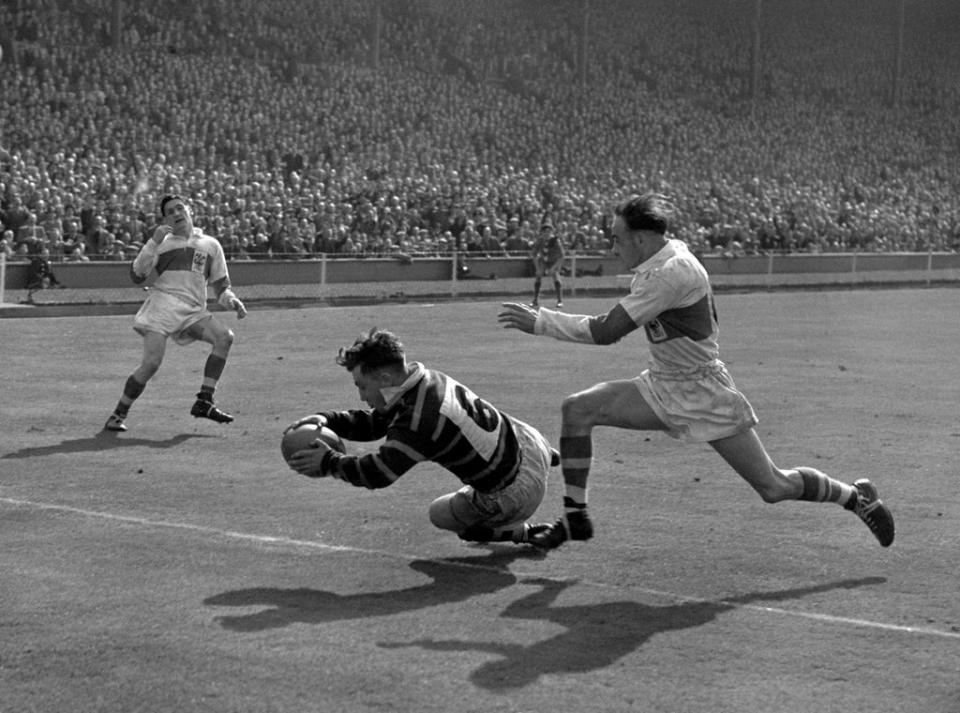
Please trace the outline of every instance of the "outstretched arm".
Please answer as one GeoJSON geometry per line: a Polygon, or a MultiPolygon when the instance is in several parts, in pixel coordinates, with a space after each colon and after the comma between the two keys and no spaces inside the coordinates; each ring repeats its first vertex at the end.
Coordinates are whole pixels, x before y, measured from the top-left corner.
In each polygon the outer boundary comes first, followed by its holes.
{"type": "Polygon", "coordinates": [[[532,334],[548,336],[561,340],[604,345],[614,343],[639,327],[619,303],[605,314],[594,316],[568,314],[543,308],[536,308],[517,303],[504,303],[497,320],[506,328],[513,328],[532,334]]]}

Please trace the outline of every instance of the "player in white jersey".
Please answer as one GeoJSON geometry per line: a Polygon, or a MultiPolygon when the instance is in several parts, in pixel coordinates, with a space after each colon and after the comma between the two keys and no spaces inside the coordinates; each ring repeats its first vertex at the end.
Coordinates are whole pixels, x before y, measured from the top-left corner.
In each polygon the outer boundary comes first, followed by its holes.
{"type": "Polygon", "coordinates": [[[212,420],[218,423],[230,423],[234,418],[215,406],[213,396],[234,339],[234,332],[207,310],[207,286],[212,287],[220,305],[236,312],[240,319],[246,315],[245,306],[232,290],[222,246],[217,240],[194,227],[191,209],[179,195],[167,195],[160,202],[161,223],[136,257],[131,268],[131,279],[141,285],[153,271],[157,275],[147,298],[135,317],[133,329],[143,336],[143,356],[141,364],[127,379],[120,400],[104,426],[107,431],[126,431],[125,420],[131,405],[141,394],[162,363],[169,337],[182,346],[200,339],[212,345],[205,364],[201,389],[191,410],[193,416],[212,420]]]}
{"type": "Polygon", "coordinates": [[[533,543],[549,550],[570,539],[583,541],[592,537],[593,527],[587,512],[587,482],[592,459],[592,429],[597,425],[636,430],[658,430],[689,442],[708,442],[767,503],[795,500],[838,503],[857,514],[885,548],[895,539],[893,515],[878,497],[876,486],[864,478],[847,485],[811,467],[779,468],[768,455],[756,432],[757,417],[745,396],[738,390],[719,355],[718,330],[712,292],[706,270],[682,241],[665,237],[675,211],[668,199],[656,194],[634,195],[616,207],[612,229],[615,253],[634,275],[629,293],[605,315],[574,315],[507,302],[498,318],[502,326],[562,340],[604,345],[613,343],[642,326],[646,333],[651,358],[649,367],[635,378],[604,382],[567,397],[563,402],[560,449],[565,489],[563,516],[532,539],[533,543]]]}

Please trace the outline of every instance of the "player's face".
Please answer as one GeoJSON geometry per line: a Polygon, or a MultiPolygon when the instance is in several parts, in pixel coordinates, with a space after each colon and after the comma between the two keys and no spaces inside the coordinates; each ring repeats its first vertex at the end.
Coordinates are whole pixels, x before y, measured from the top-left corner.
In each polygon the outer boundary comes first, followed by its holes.
{"type": "Polygon", "coordinates": [[[384,385],[382,372],[376,371],[369,373],[364,373],[359,365],[352,370],[354,382],[358,390],[360,398],[374,410],[383,410],[387,404],[381,390],[384,385]]]}
{"type": "Polygon", "coordinates": [[[644,261],[643,236],[641,231],[633,231],[629,229],[621,216],[616,216],[612,228],[613,243],[612,250],[620,259],[627,269],[632,269],[644,261]]]}
{"type": "Polygon", "coordinates": [[[164,222],[172,229],[175,234],[185,237],[189,236],[193,231],[192,215],[188,206],[182,200],[172,200],[167,203],[164,208],[164,222]]]}

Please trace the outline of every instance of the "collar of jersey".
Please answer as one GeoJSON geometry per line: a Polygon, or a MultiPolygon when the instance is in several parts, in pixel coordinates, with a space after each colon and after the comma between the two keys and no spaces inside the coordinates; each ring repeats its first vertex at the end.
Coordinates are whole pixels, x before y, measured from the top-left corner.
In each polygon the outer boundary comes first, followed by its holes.
{"type": "Polygon", "coordinates": [[[412,362],[413,369],[409,376],[398,386],[381,388],[381,394],[384,398],[386,408],[389,409],[396,405],[400,398],[417,383],[423,376],[424,368],[421,362],[412,362]]]}

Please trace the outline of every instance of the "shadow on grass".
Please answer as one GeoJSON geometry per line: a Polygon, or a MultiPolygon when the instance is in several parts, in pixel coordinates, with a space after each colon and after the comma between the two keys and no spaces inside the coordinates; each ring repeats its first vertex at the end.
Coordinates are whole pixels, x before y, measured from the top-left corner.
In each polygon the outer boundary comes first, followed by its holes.
{"type": "Polygon", "coordinates": [[[541,557],[533,548],[520,547],[498,548],[487,554],[478,556],[411,561],[410,568],[431,578],[433,582],[398,590],[344,595],[328,591],[309,589],[282,589],[266,587],[229,591],[206,598],[204,604],[211,606],[250,607],[259,606],[268,608],[251,614],[219,616],[217,620],[224,628],[240,632],[255,632],[296,623],[319,624],[334,621],[387,616],[465,600],[474,596],[493,593],[516,583],[517,579],[507,568],[515,559],[541,557]]]}
{"type": "Polygon", "coordinates": [[[179,434],[170,438],[160,440],[125,437],[116,432],[103,430],[90,437],[65,440],[60,443],[46,446],[25,448],[0,456],[0,459],[12,459],[27,458],[57,454],[103,451],[117,448],[134,447],[144,447],[160,449],[172,448],[194,438],[216,438],[216,436],[196,433],[192,434],[179,434]]]}
{"type": "Polygon", "coordinates": [[[497,691],[521,688],[536,682],[541,676],[551,674],[579,673],[606,668],[640,647],[657,633],[704,626],[722,613],[753,602],[786,600],[837,589],[850,589],[884,583],[886,578],[869,577],[785,590],[750,593],[718,601],[688,602],[664,606],[654,606],[632,601],[621,601],[581,605],[553,606],[560,593],[576,582],[535,579],[522,582],[538,586],[539,590],[512,603],[500,615],[507,618],[548,622],[564,627],[565,631],[556,636],[526,645],[497,642],[423,639],[405,643],[380,643],[383,648],[417,647],[442,652],[476,651],[492,654],[498,658],[481,665],[469,678],[480,688],[497,691]]]}

